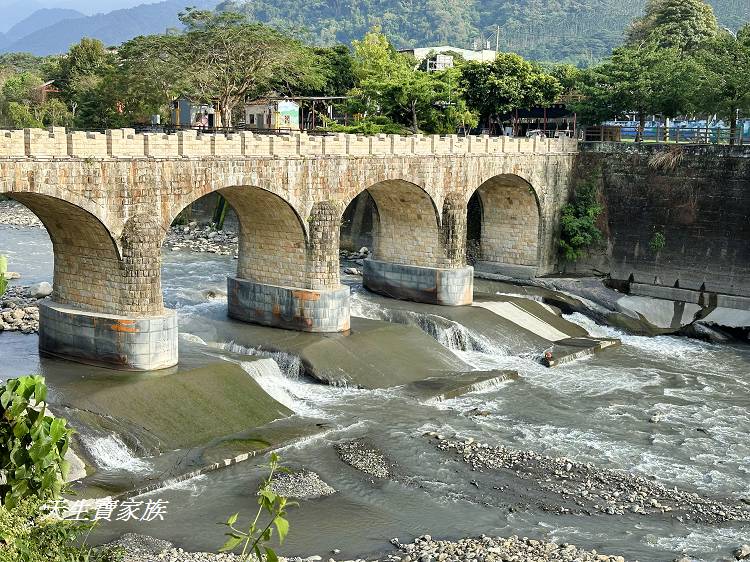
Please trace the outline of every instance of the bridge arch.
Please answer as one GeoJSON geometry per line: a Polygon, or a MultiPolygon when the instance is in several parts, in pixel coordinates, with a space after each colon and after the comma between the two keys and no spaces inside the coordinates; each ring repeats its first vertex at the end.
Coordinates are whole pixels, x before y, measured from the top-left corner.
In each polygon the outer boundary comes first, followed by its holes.
{"type": "Polygon", "coordinates": [[[52,300],[64,305],[71,305],[86,311],[107,314],[122,314],[123,297],[126,285],[120,245],[102,221],[95,215],[80,206],[57,197],[33,192],[14,191],[5,194],[30,209],[44,225],[52,241],[54,256],[53,291],[52,300]]]}
{"type": "Polygon", "coordinates": [[[403,179],[389,179],[375,183],[363,190],[350,201],[344,212],[344,231],[346,242],[352,246],[370,239],[373,259],[392,263],[423,267],[437,267],[445,261],[445,248],[441,245],[440,230],[440,213],[431,195],[421,186],[403,179]],[[361,228],[363,223],[371,232],[353,232],[356,228],[361,228]]]}
{"type": "Polygon", "coordinates": [[[468,201],[467,242],[470,256],[474,262],[492,264],[498,267],[507,266],[509,270],[528,269],[533,275],[540,266],[542,214],[538,195],[529,181],[515,174],[498,174],[484,181],[473,193],[468,201]]]}
{"type": "MultiPolygon", "coordinates": [[[[308,235],[304,222],[292,205],[279,195],[263,188],[249,185],[234,185],[209,192],[217,193],[223,197],[235,212],[239,226],[237,277],[259,283],[290,287],[304,287],[308,235]]],[[[182,208],[174,210],[173,214],[176,218],[183,210],[208,193],[198,193],[192,201],[186,202],[182,208]]]]}

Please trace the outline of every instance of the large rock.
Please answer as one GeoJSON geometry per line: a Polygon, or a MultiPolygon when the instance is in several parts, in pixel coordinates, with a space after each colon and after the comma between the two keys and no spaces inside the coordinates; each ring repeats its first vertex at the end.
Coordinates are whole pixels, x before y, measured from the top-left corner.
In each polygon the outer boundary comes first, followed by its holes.
{"type": "Polygon", "coordinates": [[[51,284],[47,282],[42,282],[29,287],[29,294],[31,297],[39,299],[44,298],[52,294],[53,288],[51,284]]]}

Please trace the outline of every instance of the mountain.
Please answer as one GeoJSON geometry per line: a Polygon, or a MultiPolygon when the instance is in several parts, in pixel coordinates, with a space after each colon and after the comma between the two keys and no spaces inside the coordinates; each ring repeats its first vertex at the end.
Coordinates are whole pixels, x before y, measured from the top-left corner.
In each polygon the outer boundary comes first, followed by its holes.
{"type": "MultiPolygon", "coordinates": [[[[445,45],[467,48],[496,45],[495,29],[500,28],[499,47],[504,50],[517,52],[528,58],[545,61],[562,61],[585,65],[607,56],[622,39],[624,31],[632,20],[642,14],[646,0],[232,0],[223,2],[218,8],[243,11],[259,21],[293,32],[295,36],[317,44],[351,43],[375,26],[380,26],[398,48],[445,45]]],[[[8,37],[0,37],[0,52],[22,51],[42,55],[64,52],[83,37],[95,37],[112,46],[141,34],[163,33],[166,28],[180,26],[176,15],[190,4],[200,8],[214,8],[219,0],[167,0],[90,16],[60,18],[60,10],[41,10],[40,16],[51,18],[45,27],[35,16],[15,26],[8,37]],[[19,37],[18,26],[31,30],[24,37],[19,37]]],[[[750,19],[750,0],[709,0],[722,24],[736,30],[750,19]]],[[[0,0],[0,10],[5,12],[56,0],[0,0]]],[[[68,0],[67,5],[79,7],[90,6],[97,2],[100,6],[125,5],[137,0],[68,0]]]]}
{"type": "Polygon", "coordinates": [[[50,8],[45,8],[36,11],[26,18],[17,23],[5,33],[5,39],[9,44],[30,34],[62,21],[76,18],[85,17],[82,13],[72,9],[50,8]]]}
{"type": "Polygon", "coordinates": [[[117,10],[108,13],[63,20],[35,31],[4,46],[1,52],[29,52],[36,55],[48,55],[66,52],[70,46],[84,37],[98,38],[106,45],[117,45],[138,35],[165,33],[166,28],[179,26],[178,13],[189,5],[205,9],[216,6],[216,0],[169,0],[153,4],[142,4],[132,8],[117,10]]]}
{"type": "Polygon", "coordinates": [[[18,22],[22,20],[43,7],[42,5],[35,0],[0,0],[0,13],[2,13],[2,18],[0,18],[0,32],[3,33],[5,32],[18,22]]]}
{"type": "MultiPolygon", "coordinates": [[[[495,47],[496,41],[493,31],[500,26],[500,49],[517,52],[532,59],[587,64],[608,55],[613,47],[620,42],[629,23],[642,13],[646,0],[307,0],[239,0],[224,2],[221,8],[240,10],[263,22],[283,28],[306,30],[309,39],[325,44],[340,42],[351,43],[377,24],[398,48],[449,44],[466,48],[484,46],[495,47]]],[[[710,0],[722,24],[736,29],[750,20],[750,0],[710,0]]]]}

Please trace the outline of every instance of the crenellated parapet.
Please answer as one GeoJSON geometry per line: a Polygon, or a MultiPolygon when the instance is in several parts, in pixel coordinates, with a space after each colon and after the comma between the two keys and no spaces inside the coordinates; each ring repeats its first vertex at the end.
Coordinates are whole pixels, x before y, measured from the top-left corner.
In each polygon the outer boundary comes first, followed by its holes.
{"type": "Polygon", "coordinates": [[[202,133],[196,130],[189,130],[172,133],[136,133],[134,129],[116,129],[103,132],[68,131],[58,126],[47,129],[29,129],[0,132],[0,158],[62,159],[67,158],[97,159],[178,158],[210,158],[261,157],[302,158],[336,156],[375,156],[517,154],[569,153],[576,150],[577,140],[564,137],[555,139],[444,135],[416,135],[406,136],[381,134],[372,136],[338,133],[323,135],[309,135],[303,132],[286,134],[260,134],[247,131],[234,133],[202,133]]]}

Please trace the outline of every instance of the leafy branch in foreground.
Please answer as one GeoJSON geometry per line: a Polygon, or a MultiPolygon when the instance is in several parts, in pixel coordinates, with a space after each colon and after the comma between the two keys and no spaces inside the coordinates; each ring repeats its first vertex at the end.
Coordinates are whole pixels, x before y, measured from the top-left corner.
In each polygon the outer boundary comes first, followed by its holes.
{"type": "Polygon", "coordinates": [[[66,420],[48,415],[45,402],[47,390],[43,377],[38,376],[25,376],[0,383],[0,503],[11,508],[22,498],[32,495],[45,499],[60,497],[68,467],[65,457],[73,430],[67,426],[66,420]]]}
{"type": "Polygon", "coordinates": [[[269,474],[258,489],[258,510],[252,522],[248,525],[247,530],[237,529],[236,524],[240,513],[235,513],[222,524],[231,530],[225,534],[229,537],[219,552],[230,552],[242,547],[240,556],[242,561],[247,561],[254,553],[258,561],[264,560],[263,550],[267,562],[278,562],[278,557],[275,551],[266,544],[272,539],[274,527],[279,537],[279,544],[283,544],[289,530],[289,522],[285,517],[287,507],[296,506],[297,502],[289,502],[287,498],[276,494],[272,488],[272,481],[275,473],[288,471],[280,465],[280,458],[276,453],[272,453],[269,468],[269,474]],[[271,517],[265,525],[260,521],[264,513],[271,517]]]}

